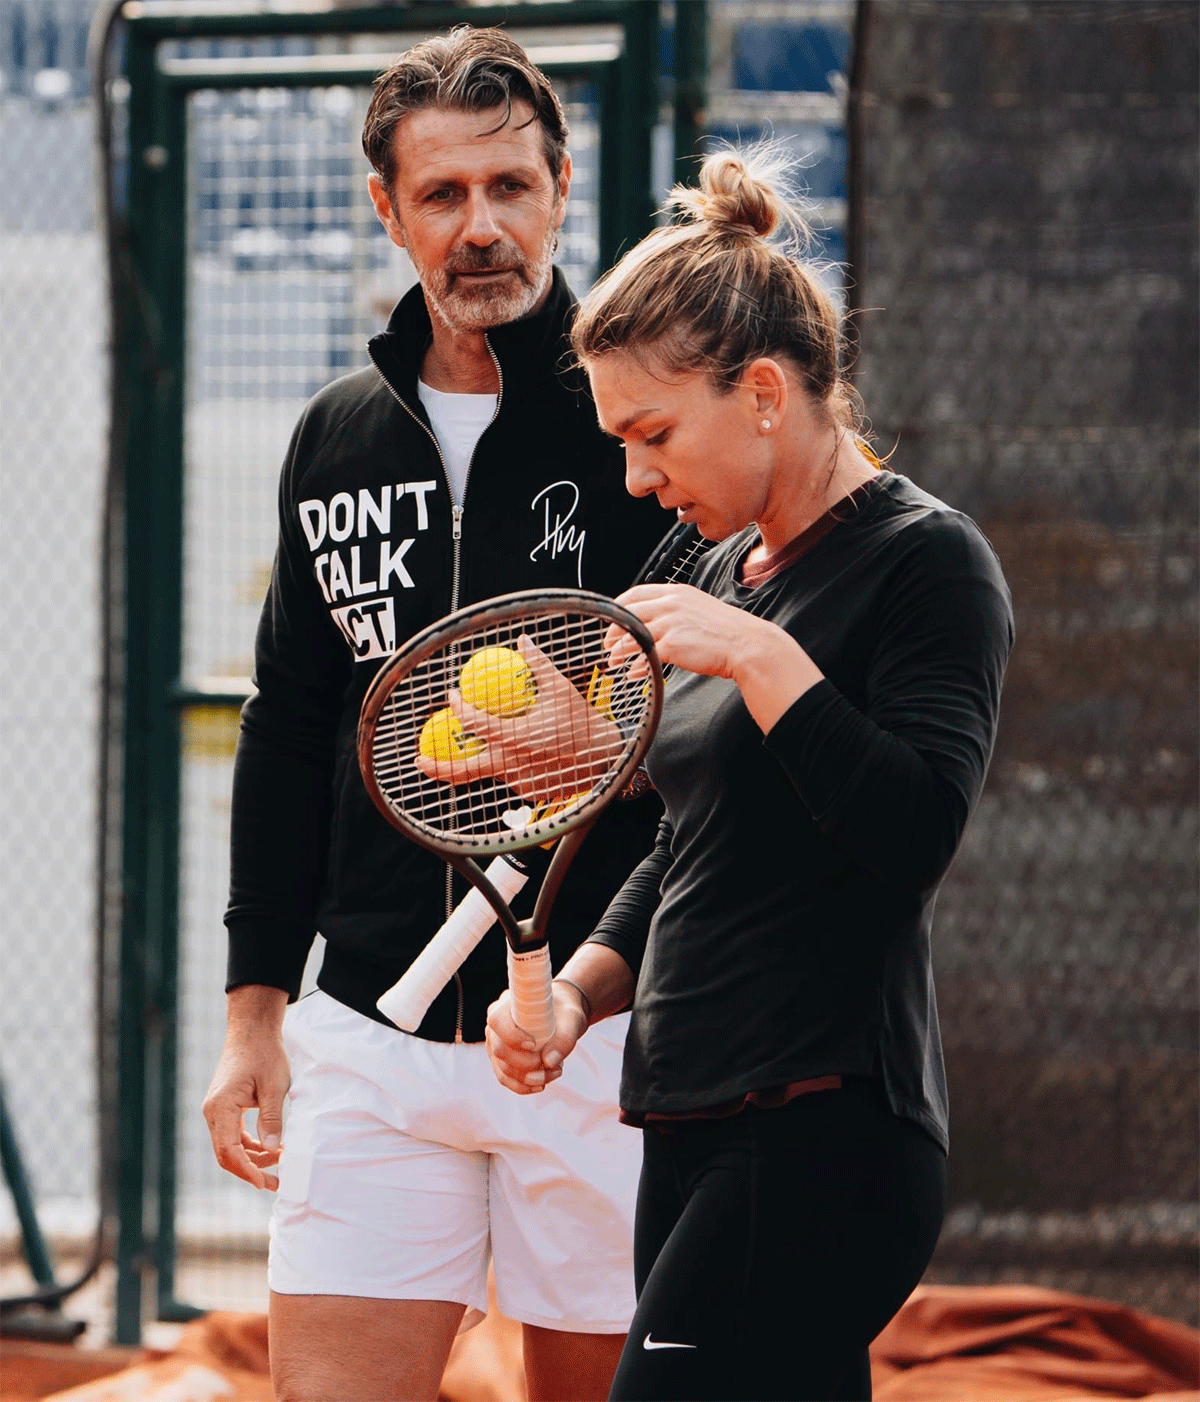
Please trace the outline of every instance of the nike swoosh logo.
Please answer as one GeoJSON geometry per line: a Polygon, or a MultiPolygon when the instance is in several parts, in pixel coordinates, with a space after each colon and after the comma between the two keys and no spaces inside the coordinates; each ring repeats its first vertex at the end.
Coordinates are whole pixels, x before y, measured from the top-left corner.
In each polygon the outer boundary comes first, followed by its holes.
{"type": "Polygon", "coordinates": [[[694,1349],[699,1346],[688,1343],[668,1342],[653,1341],[649,1332],[644,1338],[642,1346],[644,1350],[650,1350],[671,1348],[678,1349],[694,1349]]]}

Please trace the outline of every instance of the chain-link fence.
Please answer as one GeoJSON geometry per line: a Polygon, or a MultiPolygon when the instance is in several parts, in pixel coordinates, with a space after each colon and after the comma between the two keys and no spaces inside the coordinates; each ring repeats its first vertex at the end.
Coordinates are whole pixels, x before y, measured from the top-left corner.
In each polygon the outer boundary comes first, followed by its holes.
{"type": "MultiPolygon", "coordinates": [[[[96,1225],[95,837],[98,701],[97,598],[101,484],[106,432],[107,333],[102,251],[97,231],[92,131],[86,61],[90,0],[49,0],[36,6],[0,2],[0,121],[0,512],[8,603],[2,635],[0,866],[4,994],[0,1009],[0,1070],[20,1153],[48,1237],[87,1238],[96,1225]]],[[[0,1195],[0,1222],[7,1238],[15,1225],[11,1194],[0,1195]]]]}
{"type": "MultiPolygon", "coordinates": [[[[1196,13],[1194,5],[1093,0],[869,0],[856,108],[862,200],[844,178],[846,80],[856,8],[845,0],[731,0],[711,6],[710,133],[742,141],[772,131],[805,158],[826,257],[861,251],[850,299],[861,311],[861,387],[882,449],[898,444],[894,467],[977,518],[997,547],[1013,588],[1019,633],[990,784],[939,903],[936,964],[953,1099],[953,1209],[934,1274],[961,1280],[1038,1279],[1194,1318],[1196,1157],[1196,13]]],[[[85,55],[92,0],[0,0],[0,254],[0,483],[10,604],[4,640],[4,981],[0,1067],[43,1223],[54,1239],[90,1233],[96,1214],[93,889],[97,703],[97,543],[106,421],[107,334],[85,55]]],[[[364,360],[364,344],[412,276],[367,206],[358,140],[365,88],[248,86],[190,96],[183,679],[202,692],[242,686],[273,545],[275,473],[300,406],[311,391],[364,360]]],[[[266,1203],[215,1168],[198,1108],[221,1041],[229,777],[237,711],[196,704],[185,709],[181,812],[178,1141],[179,1295],[202,1305],[259,1308],[262,1272],[232,1274],[221,1265],[235,1246],[261,1256],[266,1203]]],[[[598,267],[596,94],[580,83],[565,88],[576,176],[560,260],[580,290],[598,267]]],[[[171,58],[302,58],[326,41],[285,39],[174,45],[171,58]]],[[[671,155],[663,122],[656,185],[665,190],[671,155]]],[[[13,1235],[10,1202],[0,1195],[0,1231],[13,1235]]]]}
{"type": "Polygon", "coordinates": [[[896,448],[893,466],[978,519],[997,549],[1013,591],[1018,635],[1005,687],[1000,739],[984,798],[939,901],[935,959],[952,1099],[952,1216],[937,1265],[963,1279],[1035,1278],[1079,1287],[1196,1320],[1197,1134],[1197,9],[1193,4],[872,0],[862,61],[861,360],[860,386],[883,449],[896,448]]]}

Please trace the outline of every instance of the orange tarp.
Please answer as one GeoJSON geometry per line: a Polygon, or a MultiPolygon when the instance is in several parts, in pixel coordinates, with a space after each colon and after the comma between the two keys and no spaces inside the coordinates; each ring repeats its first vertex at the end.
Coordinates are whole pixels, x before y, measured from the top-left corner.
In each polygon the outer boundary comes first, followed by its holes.
{"type": "Polygon", "coordinates": [[[927,1286],[918,1288],[872,1346],[872,1371],[876,1402],[1048,1402],[1052,1399],[1111,1398],[1200,1399],[1200,1333],[1185,1326],[1115,1304],[1034,1287],[967,1287],[927,1286]]]}
{"type": "MultiPolygon", "coordinates": [[[[876,1402],[1071,1402],[1091,1398],[1154,1398],[1156,1402],[1200,1402],[1200,1331],[1115,1304],[1032,1287],[927,1287],[920,1287],[871,1348],[876,1402]]],[[[147,1354],[131,1368],[64,1390],[31,1394],[65,1402],[271,1402],[265,1316],[215,1312],[187,1327],[171,1354],[147,1354]]],[[[444,1402],[525,1402],[519,1326],[493,1312],[483,1324],[456,1341],[441,1393],[444,1402]]]]}

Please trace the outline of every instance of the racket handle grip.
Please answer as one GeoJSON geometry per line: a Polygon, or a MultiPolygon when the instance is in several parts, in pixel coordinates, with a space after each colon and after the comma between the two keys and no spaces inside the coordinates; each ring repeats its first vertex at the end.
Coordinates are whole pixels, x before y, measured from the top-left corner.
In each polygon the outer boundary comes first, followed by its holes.
{"type": "MultiPolygon", "coordinates": [[[[415,1032],[433,1001],[497,919],[496,913],[489,901],[478,889],[472,889],[409,967],[399,981],[379,998],[376,1007],[397,1026],[407,1032],[415,1032]]],[[[526,883],[529,874],[518,869],[503,857],[496,857],[485,872],[505,902],[510,902],[526,883]]]]}
{"type": "Polygon", "coordinates": [[[549,945],[528,951],[514,952],[509,945],[507,954],[508,962],[509,985],[512,997],[512,1015],[517,1026],[534,1038],[536,1045],[540,1048],[554,1034],[554,1022],[551,981],[552,973],[549,945]]]}

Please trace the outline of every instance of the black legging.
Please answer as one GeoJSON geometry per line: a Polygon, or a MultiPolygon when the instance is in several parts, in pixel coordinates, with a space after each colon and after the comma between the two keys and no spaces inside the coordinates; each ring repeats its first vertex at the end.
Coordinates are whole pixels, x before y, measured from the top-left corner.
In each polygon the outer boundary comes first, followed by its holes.
{"type": "Polygon", "coordinates": [[[729,1119],[685,1121],[644,1130],[644,1156],[635,1228],[635,1268],[638,1304],[610,1394],[611,1402],[689,1402],[781,1399],[835,1402],[871,1398],[868,1346],[918,1283],[932,1255],[944,1214],[947,1164],[941,1148],[918,1125],[893,1116],[873,1082],[848,1081],[843,1088],[807,1094],[778,1109],[746,1109],[729,1119]]]}

